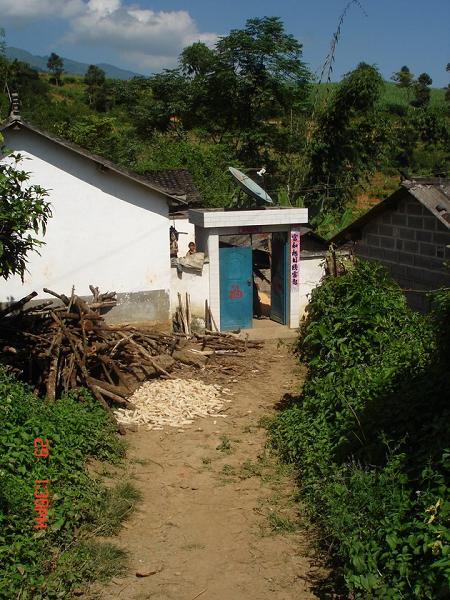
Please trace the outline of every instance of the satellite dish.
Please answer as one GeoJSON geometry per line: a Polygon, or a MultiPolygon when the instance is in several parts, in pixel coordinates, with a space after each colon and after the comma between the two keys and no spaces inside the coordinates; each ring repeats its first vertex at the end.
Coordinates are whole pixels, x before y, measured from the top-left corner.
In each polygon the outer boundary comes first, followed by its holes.
{"type": "Polygon", "coordinates": [[[272,205],[273,201],[266,191],[254,181],[249,177],[237,169],[233,167],[228,167],[228,169],[239,185],[249,196],[255,199],[259,203],[268,203],[272,205]]]}

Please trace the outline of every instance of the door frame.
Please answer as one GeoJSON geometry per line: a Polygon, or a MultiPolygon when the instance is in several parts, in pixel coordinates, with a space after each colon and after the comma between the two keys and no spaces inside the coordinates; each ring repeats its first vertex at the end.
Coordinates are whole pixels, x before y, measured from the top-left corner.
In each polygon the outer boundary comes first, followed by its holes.
{"type": "Polygon", "coordinates": [[[278,232],[271,232],[272,239],[271,250],[271,312],[270,319],[274,322],[283,325],[289,325],[289,316],[290,318],[289,309],[290,287],[289,271],[290,259],[290,237],[288,231],[280,231],[278,232]],[[272,291],[273,269],[273,234],[283,234],[284,238],[283,276],[284,282],[283,300],[282,301],[283,309],[283,317],[281,321],[278,321],[272,317],[272,291]]]}

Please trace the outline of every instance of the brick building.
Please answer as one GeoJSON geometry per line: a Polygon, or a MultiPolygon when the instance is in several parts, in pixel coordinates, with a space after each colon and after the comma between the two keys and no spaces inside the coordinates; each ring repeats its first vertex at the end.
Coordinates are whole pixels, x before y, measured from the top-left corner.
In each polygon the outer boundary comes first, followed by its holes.
{"type": "Polygon", "coordinates": [[[422,291],[450,286],[450,179],[432,179],[418,178],[411,181],[403,181],[399,189],[335,236],[330,241],[339,246],[350,243],[354,243],[354,250],[357,255],[372,260],[376,260],[385,265],[393,277],[406,292],[410,306],[420,309],[426,309],[426,295],[422,291]]]}

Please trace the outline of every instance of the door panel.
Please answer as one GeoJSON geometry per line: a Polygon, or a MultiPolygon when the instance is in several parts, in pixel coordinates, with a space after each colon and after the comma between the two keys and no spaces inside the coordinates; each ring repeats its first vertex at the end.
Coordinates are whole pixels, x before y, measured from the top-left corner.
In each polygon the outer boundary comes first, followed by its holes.
{"type": "Polygon", "coordinates": [[[272,233],[272,254],[271,277],[271,311],[270,315],[271,319],[284,325],[287,323],[287,258],[288,254],[287,249],[287,234],[284,232],[272,233]]]}
{"type": "Polygon", "coordinates": [[[249,247],[225,247],[219,248],[220,280],[220,312],[221,330],[226,330],[251,327],[252,323],[252,303],[253,299],[252,278],[252,249],[249,247]]]}

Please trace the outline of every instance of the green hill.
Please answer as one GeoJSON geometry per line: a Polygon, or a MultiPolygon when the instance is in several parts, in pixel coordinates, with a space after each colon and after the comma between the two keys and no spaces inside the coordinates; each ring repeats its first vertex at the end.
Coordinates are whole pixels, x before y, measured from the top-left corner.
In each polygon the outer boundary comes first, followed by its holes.
{"type": "MultiPolygon", "coordinates": [[[[40,71],[47,72],[47,64],[48,56],[44,56],[34,55],[27,51],[19,48],[11,47],[7,47],[5,51],[6,57],[11,60],[16,59],[26,63],[40,71]]],[[[127,80],[139,74],[119,68],[113,65],[106,63],[97,63],[96,65],[103,70],[108,78],[114,79],[127,80]]],[[[84,75],[90,64],[79,62],[62,56],[64,63],[64,69],[67,74],[84,75]]]]}
{"type": "MultiPolygon", "coordinates": [[[[393,105],[397,105],[407,107],[414,96],[413,90],[409,90],[400,88],[392,81],[384,81],[384,93],[382,97],[382,101],[386,106],[393,105]]],[[[431,88],[430,106],[433,107],[443,106],[445,102],[445,89],[441,88],[431,88]]],[[[331,94],[335,88],[340,84],[336,82],[326,83],[315,84],[319,100],[328,94],[331,94]]]]}

